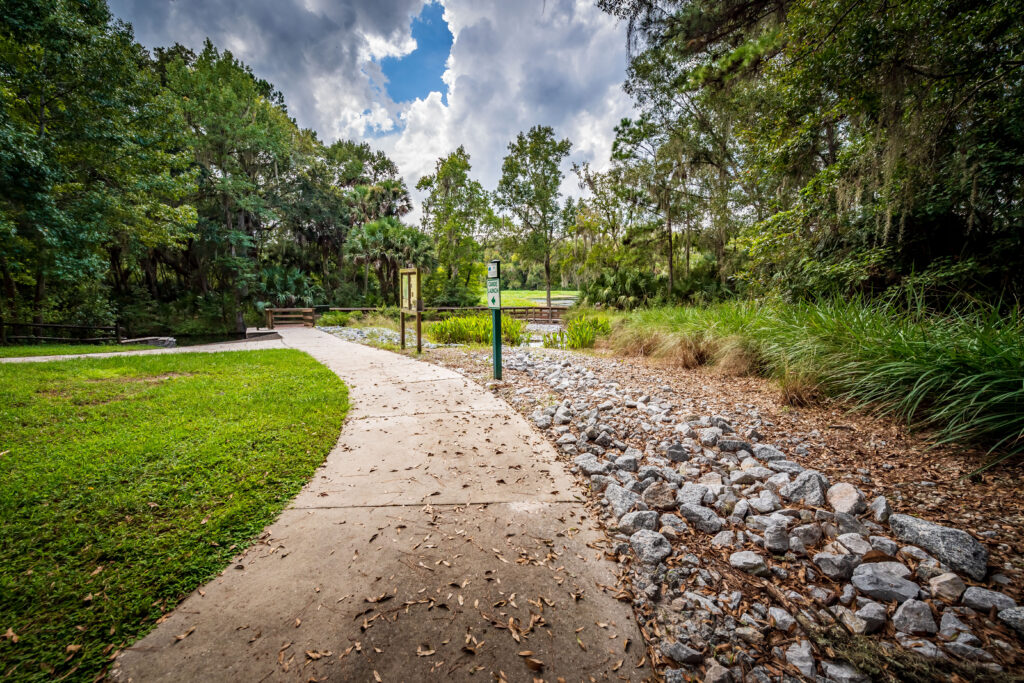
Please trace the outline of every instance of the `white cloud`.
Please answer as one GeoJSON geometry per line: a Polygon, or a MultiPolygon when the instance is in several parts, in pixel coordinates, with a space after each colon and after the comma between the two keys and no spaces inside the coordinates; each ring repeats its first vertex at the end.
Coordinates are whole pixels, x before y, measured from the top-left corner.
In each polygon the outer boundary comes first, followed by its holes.
{"type": "MultiPolygon", "coordinates": [[[[551,125],[559,137],[569,137],[574,146],[569,162],[589,161],[599,169],[607,165],[616,123],[633,112],[631,101],[621,88],[627,61],[623,28],[587,0],[480,3],[474,0],[444,0],[445,18],[455,38],[443,80],[449,87],[446,107],[436,93],[410,103],[402,114],[404,128],[399,132],[376,141],[398,164],[411,188],[423,174],[432,172],[435,159],[464,144],[471,156],[475,175],[489,190],[497,184],[508,143],[519,133],[537,124],[551,125]]],[[[579,194],[575,177],[567,177],[562,187],[566,194],[579,194]]]]}
{"type": "MultiPolygon", "coordinates": [[[[594,0],[443,0],[444,17],[455,39],[442,79],[448,88],[446,105],[438,92],[399,106],[388,97],[379,58],[408,55],[415,47],[410,23],[422,8],[425,0],[178,0],[169,3],[146,0],[110,0],[113,13],[134,23],[138,40],[151,47],[180,42],[198,51],[207,35],[220,47],[227,47],[283,92],[290,111],[300,125],[316,129],[323,140],[364,137],[395,159],[411,189],[419,178],[433,170],[435,160],[463,144],[471,154],[475,176],[490,190],[496,185],[507,145],[518,133],[538,124],[551,125],[559,137],[568,137],[574,145],[570,161],[589,161],[599,169],[607,164],[615,123],[632,112],[631,102],[621,88],[627,62],[624,28],[596,8],[594,0]]],[[[563,192],[578,194],[575,178],[566,177],[563,192]]],[[[419,206],[410,220],[418,220],[419,206]]]]}

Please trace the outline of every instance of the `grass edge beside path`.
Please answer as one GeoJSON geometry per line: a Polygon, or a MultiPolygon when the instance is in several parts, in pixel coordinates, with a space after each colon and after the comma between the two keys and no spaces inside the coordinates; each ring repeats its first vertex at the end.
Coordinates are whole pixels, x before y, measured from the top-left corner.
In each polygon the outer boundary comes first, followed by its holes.
{"type": "Polygon", "coordinates": [[[76,355],[100,353],[114,353],[157,349],[161,347],[151,345],[135,344],[128,345],[124,344],[38,344],[36,345],[18,345],[0,346],[0,358],[15,358],[58,355],[76,355]]]}
{"type": "Polygon", "coordinates": [[[0,677],[16,680],[90,679],[104,671],[112,655],[148,632],[159,618],[199,585],[216,575],[272,521],[307,482],[337,441],[348,406],[347,388],[335,374],[302,351],[266,350],[83,359],[75,363],[0,364],[0,505],[0,631],[14,634],[0,639],[0,677]]]}

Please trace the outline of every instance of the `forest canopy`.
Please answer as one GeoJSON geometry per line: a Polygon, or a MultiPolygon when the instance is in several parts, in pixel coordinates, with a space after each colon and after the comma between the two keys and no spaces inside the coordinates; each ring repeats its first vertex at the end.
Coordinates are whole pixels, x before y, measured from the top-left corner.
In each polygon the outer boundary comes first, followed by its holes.
{"type": "Polygon", "coordinates": [[[101,0],[5,1],[0,25],[0,318],[123,326],[131,334],[241,331],[268,306],[376,306],[396,303],[398,269],[414,265],[428,270],[423,289],[430,305],[470,305],[478,302],[484,260],[501,257],[506,285],[528,289],[580,289],[584,303],[624,308],[770,295],[796,300],[857,294],[868,298],[909,288],[943,304],[962,297],[1012,305],[1023,294],[1024,32],[1017,3],[916,0],[898,5],[872,0],[825,3],[754,0],[600,0],[597,5],[622,21],[631,57],[624,87],[634,100],[637,114],[617,125],[611,160],[571,166],[579,190],[567,198],[563,190],[572,142],[541,122],[511,139],[496,188],[481,186],[464,145],[450,151],[415,186],[424,194],[420,224],[410,226],[411,195],[395,162],[363,141],[339,140],[329,144],[291,118],[283,95],[230,53],[208,42],[197,53],[178,44],[146,51],[101,0]]]}

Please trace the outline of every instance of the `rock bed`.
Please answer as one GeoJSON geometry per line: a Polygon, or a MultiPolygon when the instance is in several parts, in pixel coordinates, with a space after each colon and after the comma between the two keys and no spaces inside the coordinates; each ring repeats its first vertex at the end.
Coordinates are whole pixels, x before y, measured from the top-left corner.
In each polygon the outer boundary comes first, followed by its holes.
{"type": "Polygon", "coordinates": [[[788,449],[764,443],[759,430],[771,425],[750,405],[722,414],[701,414],[665,386],[630,386],[598,376],[592,359],[572,354],[507,351],[505,393],[558,447],[587,486],[611,535],[615,555],[632,585],[637,617],[667,680],[778,681],[798,676],[840,681],[869,680],[865,674],[841,658],[817,636],[828,631],[871,638],[883,653],[903,648],[933,662],[953,661],[983,673],[1013,672],[1020,664],[1024,611],[1003,589],[1011,580],[989,566],[989,550],[968,532],[895,511],[883,495],[869,499],[850,481],[832,482],[821,472],[801,466],[809,444],[797,443],[788,449]]]}
{"type": "MultiPolygon", "coordinates": [[[[325,326],[319,328],[344,340],[368,345],[381,344],[397,346],[400,344],[400,336],[398,332],[387,328],[375,327],[360,328],[348,327],[325,326]]],[[[416,342],[415,329],[406,329],[406,345],[415,348],[416,342]]],[[[440,347],[424,339],[422,343],[423,347],[429,349],[440,347]]]]}

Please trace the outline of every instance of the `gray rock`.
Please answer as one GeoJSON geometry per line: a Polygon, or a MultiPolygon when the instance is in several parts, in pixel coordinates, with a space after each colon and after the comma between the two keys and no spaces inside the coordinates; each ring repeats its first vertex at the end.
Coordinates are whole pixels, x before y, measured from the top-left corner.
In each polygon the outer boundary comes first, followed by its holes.
{"type": "Polygon", "coordinates": [[[772,445],[764,444],[757,444],[753,446],[753,456],[762,461],[784,460],[786,457],[784,453],[772,445]]]}
{"type": "Polygon", "coordinates": [[[619,530],[627,534],[632,534],[640,530],[645,529],[655,531],[658,525],[658,513],[654,511],[634,511],[626,514],[619,520],[618,525],[619,530]]]}
{"type": "Polygon", "coordinates": [[[771,513],[780,508],[781,504],[778,498],[771,490],[764,489],[759,492],[757,497],[748,499],[748,505],[759,513],[771,513]]]}
{"type": "Polygon", "coordinates": [[[963,593],[962,600],[963,604],[985,614],[995,605],[997,612],[1017,607],[1016,602],[1008,596],[999,592],[975,586],[971,586],[963,593]]]}
{"type": "Polygon", "coordinates": [[[840,534],[844,534],[851,533],[858,534],[866,538],[869,534],[869,530],[855,517],[844,513],[835,512],[833,519],[840,534]]]}
{"type": "Polygon", "coordinates": [[[828,482],[824,475],[814,470],[805,470],[797,476],[795,480],[783,487],[780,492],[783,498],[796,502],[802,502],[808,505],[821,506],[826,502],[825,494],[828,482]]]}
{"type": "Polygon", "coordinates": [[[636,472],[639,466],[638,456],[626,453],[617,458],[614,463],[615,467],[620,470],[630,472],[636,472]]]}
{"type": "Polygon", "coordinates": [[[666,453],[666,457],[673,462],[687,462],[690,458],[690,452],[682,443],[676,443],[668,447],[666,453]]]}
{"type": "Polygon", "coordinates": [[[533,418],[533,420],[536,426],[540,429],[545,430],[551,427],[552,423],[552,417],[545,415],[538,415],[533,418]]]}
{"type": "Polygon", "coordinates": [[[610,468],[609,464],[600,460],[594,455],[590,453],[585,453],[576,457],[573,462],[588,476],[596,474],[607,474],[610,468]]]}
{"type": "Polygon", "coordinates": [[[754,552],[750,551],[739,551],[731,554],[729,560],[730,565],[739,570],[758,576],[762,576],[768,573],[766,564],[761,556],[754,552]]]}
{"type": "Polygon", "coordinates": [[[630,544],[639,559],[646,564],[656,564],[671,554],[671,543],[660,533],[646,529],[642,529],[630,535],[630,544]]]}
{"type": "Polygon", "coordinates": [[[838,683],[869,683],[870,679],[853,666],[845,662],[822,661],[822,669],[824,676],[827,681],[838,683]]]}
{"type": "Polygon", "coordinates": [[[608,500],[613,513],[616,518],[620,518],[632,509],[636,504],[640,502],[640,495],[613,483],[608,485],[605,490],[605,496],[608,500]]]}
{"type": "Polygon", "coordinates": [[[775,554],[783,554],[789,550],[789,535],[784,524],[778,523],[774,523],[767,526],[764,533],[765,549],[775,554]]]}
{"type": "Polygon", "coordinates": [[[699,440],[702,446],[711,447],[715,446],[723,434],[722,430],[716,427],[712,427],[708,428],[697,430],[699,440]]]}
{"type": "Polygon", "coordinates": [[[667,513],[661,515],[659,519],[659,523],[661,527],[669,527],[679,531],[686,531],[688,528],[686,522],[676,515],[667,513]]]}
{"type": "Polygon", "coordinates": [[[731,672],[713,659],[709,659],[704,679],[704,683],[733,683],[733,677],[731,672]]]}
{"type": "Polygon", "coordinates": [[[891,509],[885,496],[879,495],[869,503],[868,510],[871,514],[872,519],[877,523],[886,523],[891,515],[891,509]]]}
{"type": "Polygon", "coordinates": [[[950,639],[956,638],[960,632],[970,632],[969,627],[957,618],[957,616],[950,610],[948,609],[943,612],[940,622],[939,633],[943,638],[950,639]]]}
{"type": "Polygon", "coordinates": [[[660,646],[661,653],[671,660],[681,664],[697,664],[703,662],[703,656],[697,651],[677,641],[672,643],[667,643],[663,641],[660,646]]]}
{"type": "Polygon", "coordinates": [[[771,606],[768,610],[769,618],[774,624],[775,628],[786,633],[790,632],[796,625],[796,620],[785,610],[779,607],[771,606]]]}
{"type": "Polygon", "coordinates": [[[891,557],[895,557],[897,555],[899,547],[895,542],[887,538],[879,536],[870,536],[869,541],[874,549],[891,557]]]}
{"type": "Polygon", "coordinates": [[[836,606],[831,609],[833,613],[853,634],[865,634],[867,630],[867,624],[851,610],[843,606],[836,606]]]}
{"type": "Polygon", "coordinates": [[[815,523],[796,526],[790,531],[791,535],[797,537],[808,547],[812,547],[816,545],[821,541],[823,534],[820,526],[815,523]]]}
{"type": "Polygon", "coordinates": [[[863,493],[855,486],[846,482],[840,482],[830,487],[826,493],[826,497],[831,507],[837,512],[854,515],[860,514],[866,510],[866,502],[863,493]]]}
{"type": "Polygon", "coordinates": [[[890,527],[897,538],[903,541],[917,545],[933,554],[936,558],[953,569],[979,581],[983,580],[987,572],[988,550],[969,534],[961,530],[940,525],[904,514],[892,514],[889,520],[890,527]]]}
{"type": "Polygon", "coordinates": [[[702,505],[705,497],[708,492],[708,487],[703,485],[691,483],[685,483],[676,495],[676,499],[679,504],[698,505],[702,505]]]}
{"type": "Polygon", "coordinates": [[[775,472],[793,475],[798,475],[806,470],[803,467],[796,463],[788,460],[773,460],[766,463],[767,468],[775,472]]]}
{"type": "Polygon", "coordinates": [[[896,561],[886,561],[884,562],[878,562],[874,563],[877,569],[902,578],[910,578],[911,570],[905,565],[896,561]]]}
{"type": "Polygon", "coordinates": [[[845,548],[850,552],[861,556],[865,555],[873,549],[870,544],[862,535],[851,533],[846,533],[838,536],[836,540],[845,548]]]}
{"type": "Polygon", "coordinates": [[[926,603],[915,599],[908,599],[900,605],[893,617],[893,625],[899,631],[909,634],[934,634],[938,630],[930,608],[926,603]]]}
{"type": "Polygon", "coordinates": [[[853,572],[852,583],[861,593],[877,600],[903,602],[917,597],[919,593],[919,588],[916,583],[891,573],[879,567],[877,563],[866,563],[858,566],[853,572]]]}
{"type": "Polygon", "coordinates": [[[788,647],[785,652],[786,661],[800,671],[803,676],[813,680],[816,674],[816,661],[814,657],[810,642],[806,640],[802,640],[788,647]]]}
{"type": "Polygon", "coordinates": [[[719,438],[717,445],[720,451],[726,452],[751,451],[752,448],[750,444],[742,440],[736,439],[719,438]]]}
{"type": "Polygon", "coordinates": [[[998,611],[998,618],[1016,631],[1019,635],[1024,636],[1024,607],[1012,607],[998,611]]]}
{"type": "Polygon", "coordinates": [[[711,509],[700,505],[684,504],[679,506],[679,512],[682,517],[694,525],[695,528],[706,533],[714,534],[719,532],[724,525],[724,520],[711,509]]]}
{"type": "Polygon", "coordinates": [[[839,582],[846,581],[850,579],[859,563],[859,559],[856,555],[850,554],[838,554],[823,552],[815,555],[812,559],[814,563],[822,573],[834,581],[839,582]]]}
{"type": "Polygon", "coordinates": [[[949,653],[966,660],[980,662],[989,662],[994,661],[994,657],[983,649],[960,641],[954,641],[945,644],[945,648],[949,653]]]}
{"type": "Polygon", "coordinates": [[[854,613],[855,615],[864,622],[865,626],[864,634],[874,633],[884,627],[888,619],[887,611],[884,606],[876,602],[868,602],[854,613]]]}
{"type": "Polygon", "coordinates": [[[643,502],[651,508],[659,510],[666,510],[673,509],[676,504],[676,487],[664,481],[657,481],[646,488],[642,496],[643,502]]]}
{"type": "Polygon", "coordinates": [[[736,545],[736,540],[735,533],[730,530],[723,530],[716,534],[711,541],[711,545],[715,547],[732,547],[736,545]]]}
{"type": "Polygon", "coordinates": [[[966,590],[966,585],[956,573],[948,572],[929,579],[929,589],[933,598],[940,598],[952,603],[956,603],[966,590]]]}

